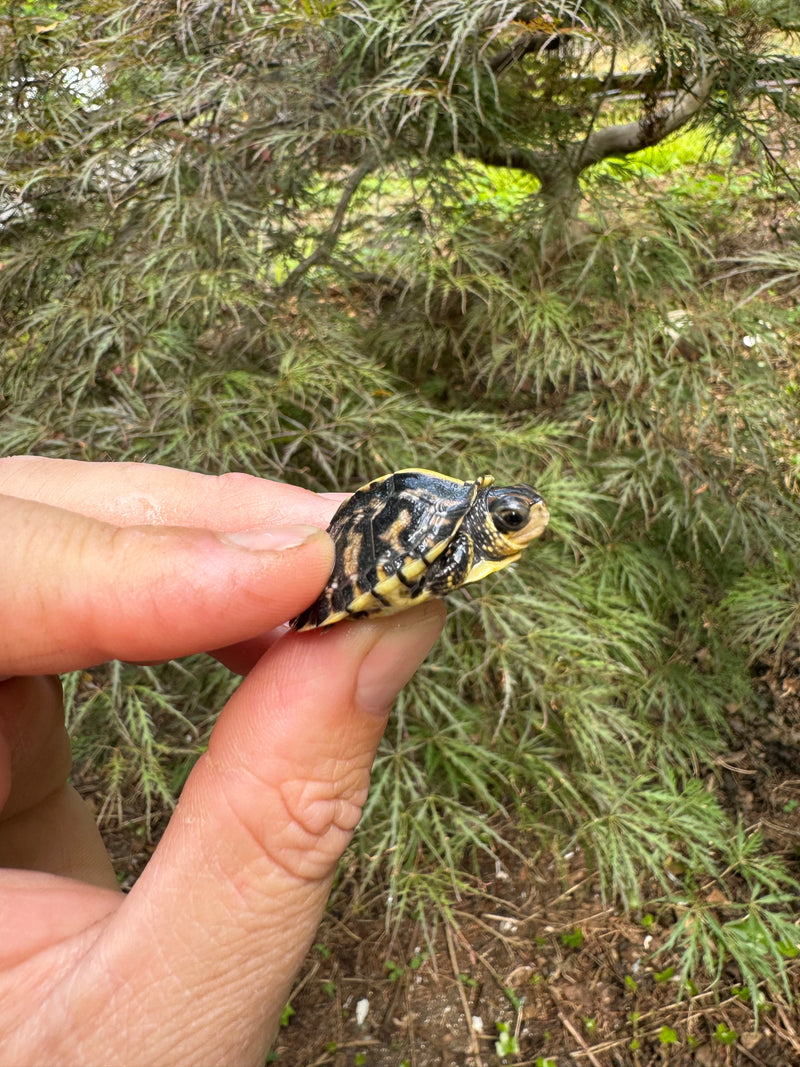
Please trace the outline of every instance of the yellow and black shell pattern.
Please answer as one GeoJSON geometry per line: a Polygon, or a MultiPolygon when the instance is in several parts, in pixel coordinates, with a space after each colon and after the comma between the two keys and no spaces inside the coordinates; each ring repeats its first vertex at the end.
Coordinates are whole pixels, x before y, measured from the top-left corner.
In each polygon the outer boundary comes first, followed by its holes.
{"type": "Polygon", "coordinates": [[[485,474],[472,481],[464,481],[424,469],[406,469],[375,479],[358,490],[340,506],[327,529],[335,544],[335,562],[329,582],[317,601],[291,622],[298,632],[330,625],[341,620],[401,611],[433,597],[443,597],[456,588],[478,580],[516,561],[527,543],[542,534],[550,518],[544,499],[529,484],[495,487],[493,477],[485,474]]]}

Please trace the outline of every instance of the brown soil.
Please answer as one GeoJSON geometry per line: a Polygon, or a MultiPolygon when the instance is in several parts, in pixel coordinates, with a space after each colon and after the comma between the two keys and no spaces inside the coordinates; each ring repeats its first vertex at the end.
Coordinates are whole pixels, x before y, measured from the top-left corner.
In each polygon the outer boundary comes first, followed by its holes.
{"type": "MultiPolygon", "coordinates": [[[[771,1067],[800,1063],[800,1039],[787,1009],[778,1004],[763,1016],[759,1031],[754,1032],[752,1009],[730,990],[739,976],[725,973],[719,989],[681,997],[677,980],[669,978],[670,956],[652,957],[669,932],[657,922],[649,928],[602,903],[593,877],[574,854],[563,872],[553,859],[532,871],[523,865],[501,871],[455,913],[458,927],[440,927],[429,949],[419,927],[409,922],[392,935],[385,932],[381,914],[328,918],[292,1002],[293,1012],[276,1047],[279,1063],[299,1067],[348,1067],[359,1062],[374,1067],[461,1067],[504,1063],[545,1067],[575,1063],[611,1065],[765,1064],[771,1067]],[[507,1023],[520,1052],[502,1059],[497,1053],[498,1023],[507,1023]],[[369,1011],[362,1024],[357,1021],[357,1004],[366,999],[369,1011]],[[730,1045],[716,1037],[721,1024],[730,1045]]],[[[796,992],[800,995],[800,973],[795,973],[796,992]]]]}

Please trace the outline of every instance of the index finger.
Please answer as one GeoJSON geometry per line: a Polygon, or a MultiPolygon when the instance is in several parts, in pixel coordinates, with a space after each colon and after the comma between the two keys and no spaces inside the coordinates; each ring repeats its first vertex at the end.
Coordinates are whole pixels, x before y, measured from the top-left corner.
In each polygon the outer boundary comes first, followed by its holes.
{"type": "Polygon", "coordinates": [[[325,528],[337,505],[336,497],[322,496],[302,488],[237,472],[214,476],[146,463],[101,463],[30,456],[0,457],[0,494],[51,505],[118,526],[158,525],[207,528],[220,532],[275,525],[309,524],[325,528]]]}
{"type": "Polygon", "coordinates": [[[235,644],[262,634],[299,613],[320,594],[333,565],[333,542],[319,527],[303,525],[271,525],[221,533],[204,528],[154,525],[117,526],[41,502],[0,495],[0,558],[4,559],[3,594],[0,598],[0,671],[2,675],[60,673],[113,659],[152,662],[235,644]]]}

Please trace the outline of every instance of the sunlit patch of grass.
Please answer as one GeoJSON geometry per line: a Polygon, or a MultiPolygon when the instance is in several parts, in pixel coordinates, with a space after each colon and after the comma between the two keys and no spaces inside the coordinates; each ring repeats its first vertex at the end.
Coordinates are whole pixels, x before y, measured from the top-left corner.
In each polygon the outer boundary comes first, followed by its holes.
{"type": "Polygon", "coordinates": [[[467,204],[473,202],[498,213],[499,217],[509,220],[539,192],[540,182],[535,176],[524,171],[507,168],[491,167],[473,163],[470,167],[471,183],[467,187],[465,200],[467,204]]]}

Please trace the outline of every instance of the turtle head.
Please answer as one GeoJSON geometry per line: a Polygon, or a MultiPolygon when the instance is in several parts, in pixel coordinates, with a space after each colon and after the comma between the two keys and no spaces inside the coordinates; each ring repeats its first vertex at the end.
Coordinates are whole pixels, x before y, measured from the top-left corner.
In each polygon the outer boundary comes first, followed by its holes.
{"type": "Polygon", "coordinates": [[[492,487],[487,492],[486,505],[490,519],[497,532],[516,554],[530,541],[541,535],[549,521],[549,512],[543,499],[531,486],[519,484],[508,487],[492,487]]]}

